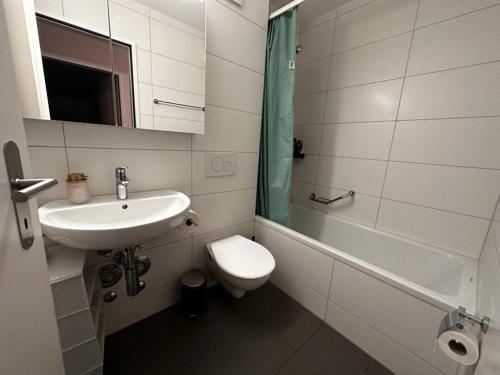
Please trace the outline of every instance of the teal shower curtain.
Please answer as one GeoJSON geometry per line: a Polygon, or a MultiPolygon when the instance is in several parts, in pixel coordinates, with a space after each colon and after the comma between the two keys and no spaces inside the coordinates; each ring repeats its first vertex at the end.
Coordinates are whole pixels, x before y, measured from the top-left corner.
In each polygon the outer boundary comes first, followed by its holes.
{"type": "Polygon", "coordinates": [[[259,162],[259,174],[257,192],[257,214],[286,226],[288,222],[288,209],[293,156],[293,125],[294,121],[293,106],[293,100],[295,83],[296,27],[297,7],[269,21],[268,27],[262,122],[259,162]]]}

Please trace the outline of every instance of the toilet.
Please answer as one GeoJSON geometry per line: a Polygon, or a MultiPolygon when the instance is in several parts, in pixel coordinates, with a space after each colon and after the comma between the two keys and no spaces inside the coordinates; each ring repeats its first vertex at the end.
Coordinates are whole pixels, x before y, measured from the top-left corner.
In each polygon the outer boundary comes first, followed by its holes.
{"type": "Polygon", "coordinates": [[[268,280],[276,264],[273,256],[265,247],[240,235],[236,235],[213,242],[207,244],[205,253],[208,269],[213,278],[222,284],[224,288],[228,291],[236,298],[241,298],[247,291],[259,288],[268,280]]]}

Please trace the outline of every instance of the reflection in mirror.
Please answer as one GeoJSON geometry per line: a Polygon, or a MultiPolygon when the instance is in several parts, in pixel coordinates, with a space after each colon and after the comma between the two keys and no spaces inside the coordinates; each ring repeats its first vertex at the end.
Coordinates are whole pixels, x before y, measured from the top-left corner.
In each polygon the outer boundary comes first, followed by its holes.
{"type": "Polygon", "coordinates": [[[126,0],[110,0],[108,4],[109,8],[111,38],[116,41],[130,45],[132,49],[133,69],[133,86],[136,97],[137,127],[149,129],[197,133],[204,133],[205,83],[205,2],[198,0],[126,0]]]}
{"type": "Polygon", "coordinates": [[[109,38],[62,22],[38,16],[37,23],[48,102],[51,119],[58,120],[134,127],[133,110],[130,47],[113,42],[113,50],[111,54],[109,38]],[[113,103],[116,102],[116,111],[113,103]]]}
{"type": "Polygon", "coordinates": [[[64,0],[35,1],[35,7],[42,68],[45,82],[46,100],[51,119],[58,120],[191,133],[204,133],[205,86],[205,2],[201,0],[107,0],[72,1],[68,8],[64,0]]]}

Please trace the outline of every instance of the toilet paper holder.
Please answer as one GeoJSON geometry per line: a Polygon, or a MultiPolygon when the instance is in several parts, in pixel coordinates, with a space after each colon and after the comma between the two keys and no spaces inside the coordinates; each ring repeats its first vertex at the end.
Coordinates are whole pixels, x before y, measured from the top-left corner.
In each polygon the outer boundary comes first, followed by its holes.
{"type": "Polygon", "coordinates": [[[487,332],[490,322],[490,318],[486,316],[481,317],[468,313],[467,312],[465,307],[461,306],[456,309],[448,313],[448,314],[443,320],[442,328],[438,334],[456,325],[459,328],[463,328],[466,320],[476,324],[480,324],[480,329],[483,334],[487,332]]]}

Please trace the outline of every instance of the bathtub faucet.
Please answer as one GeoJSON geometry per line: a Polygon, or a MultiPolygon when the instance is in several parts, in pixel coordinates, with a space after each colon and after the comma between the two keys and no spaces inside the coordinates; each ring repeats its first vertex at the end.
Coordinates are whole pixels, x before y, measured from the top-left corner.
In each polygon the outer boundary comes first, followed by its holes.
{"type": "Polygon", "coordinates": [[[351,190],[347,193],[336,198],[330,200],[326,198],[321,197],[317,197],[315,193],[311,193],[309,197],[310,200],[323,204],[327,205],[335,202],[341,200],[351,197],[354,197],[355,193],[355,192],[351,190]]]}

